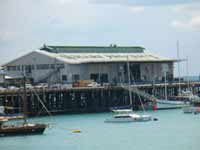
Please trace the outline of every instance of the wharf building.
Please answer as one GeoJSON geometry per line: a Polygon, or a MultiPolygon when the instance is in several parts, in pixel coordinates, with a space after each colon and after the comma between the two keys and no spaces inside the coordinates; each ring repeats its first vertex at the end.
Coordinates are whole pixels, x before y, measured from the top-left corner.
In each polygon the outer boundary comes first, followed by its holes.
{"type": "Polygon", "coordinates": [[[45,45],[38,50],[33,51],[25,55],[15,59],[3,65],[5,71],[7,75],[11,78],[15,79],[23,77],[24,73],[33,83],[40,83],[44,82],[49,83],[73,83],[79,80],[93,80],[99,83],[128,83],[127,61],[130,65],[130,72],[131,82],[141,82],[164,81],[165,72],[168,80],[173,80],[173,65],[176,60],[171,58],[164,57],[151,53],[143,47],[133,46],[109,46],[105,47],[99,46],[53,46],[45,45]]]}
{"type": "MultiPolygon", "coordinates": [[[[21,108],[22,99],[26,97],[27,101],[28,114],[32,115],[47,114],[46,107],[52,114],[65,113],[100,112],[109,111],[111,107],[124,106],[130,105],[129,92],[126,88],[128,86],[121,86],[120,83],[128,83],[128,74],[130,76],[132,84],[135,82],[139,84],[137,85],[132,85],[132,107],[135,110],[141,109],[141,101],[138,99],[142,98],[143,106],[148,108],[152,103],[151,96],[153,95],[159,98],[164,97],[166,89],[164,84],[142,84],[145,83],[161,82],[166,78],[171,81],[173,80],[173,65],[177,60],[170,58],[160,56],[151,53],[143,47],[129,46],[109,46],[105,47],[93,46],[54,46],[44,45],[43,47],[11,61],[3,65],[4,70],[8,79],[14,82],[18,81],[24,77],[24,75],[31,80],[34,84],[41,83],[63,83],[68,84],[75,83],[79,80],[93,80],[100,83],[108,83],[108,85],[116,83],[116,86],[106,86],[84,87],[72,87],[70,86],[66,88],[27,88],[25,97],[24,90],[20,89],[18,90],[8,90],[0,91],[0,103],[8,107],[21,108]],[[128,73],[128,63],[129,64],[130,75],[128,73]],[[134,91],[135,86],[139,89],[134,91]]],[[[167,89],[168,96],[178,95],[179,84],[170,82],[167,89]]],[[[200,92],[200,83],[197,83],[192,87],[194,92],[200,92]]],[[[8,108],[7,113],[20,113],[20,109],[9,110],[8,108]]],[[[187,88],[187,84],[180,84],[183,90],[187,88]]]]}

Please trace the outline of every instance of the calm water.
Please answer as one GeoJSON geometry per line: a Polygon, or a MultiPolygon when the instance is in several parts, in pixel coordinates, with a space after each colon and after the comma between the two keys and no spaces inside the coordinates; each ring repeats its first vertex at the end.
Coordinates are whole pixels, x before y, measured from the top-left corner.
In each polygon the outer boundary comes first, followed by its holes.
{"type": "Polygon", "coordinates": [[[151,112],[147,112],[160,119],[158,121],[134,123],[117,123],[113,124],[109,123],[104,123],[105,119],[112,115],[109,113],[93,114],[71,115],[65,115],[49,117],[41,117],[32,120],[35,121],[40,121],[49,123],[53,122],[52,127],[45,131],[44,135],[25,136],[11,137],[6,137],[0,138],[0,150],[34,150],[38,149],[47,150],[102,150],[106,149],[107,150],[163,150],[200,150],[200,142],[199,144],[200,134],[199,130],[200,128],[200,115],[183,114],[181,110],[161,110],[163,111],[151,112]],[[79,133],[73,133],[70,131],[74,129],[79,129],[83,132],[79,133]]]}

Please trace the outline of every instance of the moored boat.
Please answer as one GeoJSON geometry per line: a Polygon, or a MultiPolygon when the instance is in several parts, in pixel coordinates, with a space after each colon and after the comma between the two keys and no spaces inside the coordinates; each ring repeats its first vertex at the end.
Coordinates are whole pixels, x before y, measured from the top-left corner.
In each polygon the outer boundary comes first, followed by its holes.
{"type": "MultiPolygon", "coordinates": [[[[109,123],[117,123],[134,122],[142,122],[151,121],[152,119],[153,118],[149,115],[140,115],[133,112],[132,107],[133,103],[132,105],[132,95],[130,87],[130,77],[129,62],[127,57],[127,65],[128,75],[128,79],[129,85],[128,83],[129,99],[130,109],[111,109],[112,112],[115,113],[111,118],[105,120],[104,122],[109,123]]],[[[140,101],[143,107],[143,105],[141,99],[140,100],[140,101]]],[[[140,99],[140,96],[139,97],[140,99]]],[[[144,110],[144,107],[143,108],[144,110]]]]}
{"type": "Polygon", "coordinates": [[[190,105],[189,104],[188,102],[181,101],[177,101],[162,99],[157,99],[156,101],[156,105],[157,109],[175,109],[182,108],[190,105]]]}
{"type": "Polygon", "coordinates": [[[140,122],[151,121],[152,119],[153,118],[149,115],[140,115],[133,112],[132,110],[127,109],[125,110],[118,110],[112,111],[117,114],[112,115],[114,116],[113,117],[105,120],[106,123],[119,123],[134,122],[140,122]]]}
{"type": "MultiPolygon", "coordinates": [[[[26,86],[25,82],[26,80],[24,76],[24,94],[22,99],[23,103],[23,116],[19,118],[20,117],[11,116],[13,117],[7,116],[2,116],[0,119],[0,136],[6,136],[23,135],[28,135],[39,134],[43,134],[44,130],[47,128],[47,124],[38,124],[28,123],[27,120],[27,103],[26,86]],[[6,123],[10,121],[8,120],[12,120],[15,119],[23,119],[23,121],[21,124],[11,125],[13,124],[8,124],[6,123]]],[[[4,110],[3,108],[2,110],[4,110]]]]}
{"type": "Polygon", "coordinates": [[[196,100],[194,100],[190,102],[190,106],[184,107],[183,110],[184,113],[194,113],[195,114],[200,113],[200,99],[196,100]]]}
{"type": "Polygon", "coordinates": [[[26,135],[39,134],[43,134],[43,133],[47,126],[46,124],[39,124],[25,123],[27,124],[15,125],[5,125],[1,124],[0,127],[0,136],[7,136],[22,135],[26,135]]]}

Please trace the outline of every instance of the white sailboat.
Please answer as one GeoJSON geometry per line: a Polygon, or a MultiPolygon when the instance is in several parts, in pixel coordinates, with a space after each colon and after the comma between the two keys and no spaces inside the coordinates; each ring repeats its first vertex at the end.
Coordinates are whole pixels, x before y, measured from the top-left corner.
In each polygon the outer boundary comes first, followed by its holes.
{"type": "Polygon", "coordinates": [[[130,81],[130,74],[129,65],[128,56],[127,59],[127,63],[128,79],[129,84],[128,86],[129,94],[129,98],[131,109],[114,109],[110,110],[115,114],[110,118],[105,120],[106,123],[116,123],[133,122],[140,122],[151,121],[152,119],[153,118],[149,115],[140,115],[133,112],[132,107],[132,96],[130,84],[131,84],[130,81]]]}
{"type": "MultiPolygon", "coordinates": [[[[167,90],[166,74],[167,69],[166,68],[165,66],[164,69],[165,67],[164,71],[164,75],[165,89],[165,99],[158,99],[156,100],[157,104],[157,109],[173,109],[182,108],[186,106],[189,106],[187,105],[189,104],[184,101],[175,100],[171,99],[168,99],[167,90]]],[[[181,92],[180,79],[180,62],[178,62],[178,66],[179,80],[179,85],[178,94],[179,96],[181,92]]],[[[179,56],[179,43],[177,40],[177,56],[178,60],[180,59],[179,56]]]]}
{"type": "Polygon", "coordinates": [[[156,100],[157,108],[158,109],[173,109],[182,108],[186,106],[188,106],[188,105],[187,103],[183,101],[173,100],[168,99],[167,90],[166,76],[166,72],[165,74],[165,99],[158,99],[156,100]]]}

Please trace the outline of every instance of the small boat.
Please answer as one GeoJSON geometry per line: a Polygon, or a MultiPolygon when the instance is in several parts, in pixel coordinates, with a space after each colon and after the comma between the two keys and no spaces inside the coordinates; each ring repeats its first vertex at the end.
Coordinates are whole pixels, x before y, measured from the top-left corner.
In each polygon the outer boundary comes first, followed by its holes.
{"type": "Polygon", "coordinates": [[[151,121],[152,119],[153,118],[149,115],[141,115],[134,113],[132,110],[128,109],[119,110],[121,109],[117,110],[113,110],[114,113],[117,113],[112,116],[114,117],[105,120],[106,123],[119,123],[134,122],[140,122],[151,121]]]}
{"type": "MultiPolygon", "coordinates": [[[[109,123],[117,123],[134,122],[142,122],[151,121],[152,119],[153,118],[149,115],[140,115],[133,112],[132,107],[133,103],[132,105],[132,95],[130,87],[130,70],[128,58],[127,59],[127,67],[128,75],[128,79],[129,85],[128,83],[129,99],[129,103],[131,107],[130,109],[124,109],[126,108],[120,109],[111,109],[112,112],[115,113],[111,118],[105,120],[104,122],[109,123]]],[[[140,101],[141,103],[141,100],[140,101]]]]}
{"type": "MultiPolygon", "coordinates": [[[[27,120],[27,103],[26,86],[25,82],[26,80],[24,76],[24,93],[22,101],[23,101],[23,116],[22,118],[11,116],[13,117],[7,116],[2,116],[0,119],[0,136],[7,136],[24,135],[42,134],[44,134],[43,133],[45,129],[46,129],[48,125],[46,124],[38,124],[28,123],[27,120]],[[15,125],[9,124],[6,123],[10,121],[8,120],[12,120],[15,119],[23,119],[23,121],[22,123],[18,125],[18,124],[15,125]]],[[[3,110],[5,109],[0,109],[3,110]]]]}
{"type": "Polygon", "coordinates": [[[184,113],[200,113],[200,107],[188,106],[189,107],[184,107],[183,110],[184,113]]]}
{"type": "Polygon", "coordinates": [[[37,124],[27,123],[19,125],[3,125],[4,122],[7,122],[7,120],[1,120],[0,123],[0,136],[7,136],[22,135],[26,135],[41,134],[43,133],[47,126],[46,124],[37,124]]]}
{"type": "Polygon", "coordinates": [[[195,114],[200,113],[200,98],[199,100],[195,100],[191,101],[190,106],[184,107],[183,110],[184,113],[194,113],[195,114]]]}
{"type": "Polygon", "coordinates": [[[169,99],[168,95],[167,94],[167,89],[166,74],[166,70],[164,73],[165,90],[164,94],[165,96],[165,98],[163,99],[156,99],[156,108],[159,109],[173,109],[182,108],[186,106],[189,106],[189,101],[188,103],[185,101],[173,100],[169,99]]]}
{"type": "Polygon", "coordinates": [[[156,105],[157,109],[175,109],[182,108],[190,105],[189,104],[189,103],[182,101],[177,101],[162,99],[157,99],[156,101],[156,105]]]}
{"type": "Polygon", "coordinates": [[[25,116],[0,116],[0,137],[5,136],[23,135],[28,135],[39,134],[43,134],[44,130],[49,126],[45,124],[41,124],[35,123],[37,124],[32,123],[28,123],[25,116]],[[18,119],[23,119],[24,121],[20,124],[10,124],[9,120],[20,120],[18,119]]]}
{"type": "Polygon", "coordinates": [[[185,90],[187,91],[181,91],[178,96],[171,96],[170,99],[173,100],[181,101],[188,102],[199,100],[200,98],[198,95],[193,94],[193,92],[189,90],[185,90]]]}

